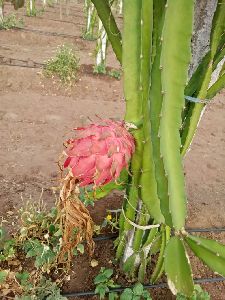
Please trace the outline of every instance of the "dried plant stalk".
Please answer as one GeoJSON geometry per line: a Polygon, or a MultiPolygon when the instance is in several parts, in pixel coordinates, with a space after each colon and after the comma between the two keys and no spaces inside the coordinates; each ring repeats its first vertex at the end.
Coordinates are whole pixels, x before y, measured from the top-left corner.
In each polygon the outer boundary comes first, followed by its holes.
{"type": "Polygon", "coordinates": [[[60,222],[63,233],[61,251],[59,255],[59,261],[65,261],[65,256],[68,255],[68,261],[70,264],[73,254],[73,249],[80,243],[85,240],[87,244],[90,256],[93,254],[94,248],[94,243],[92,238],[93,234],[94,224],[91,217],[89,212],[79,198],[79,188],[76,182],[76,180],[71,173],[68,173],[66,177],[63,180],[62,187],[60,191],[60,197],[58,207],[60,222]]]}

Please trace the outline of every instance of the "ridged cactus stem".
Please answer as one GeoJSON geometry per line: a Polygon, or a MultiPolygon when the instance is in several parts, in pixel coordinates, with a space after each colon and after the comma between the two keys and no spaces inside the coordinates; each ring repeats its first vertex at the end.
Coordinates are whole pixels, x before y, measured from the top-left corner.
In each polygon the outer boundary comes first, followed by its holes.
{"type": "MultiPolygon", "coordinates": [[[[140,29],[141,31],[141,42],[140,65],[141,69],[140,76],[140,82],[141,98],[143,109],[143,132],[144,136],[143,145],[143,153],[142,170],[139,187],[140,187],[140,195],[145,207],[147,208],[146,213],[148,211],[150,217],[155,218],[158,222],[162,221],[161,214],[159,207],[159,203],[157,195],[156,184],[154,176],[154,168],[152,158],[152,148],[150,136],[150,124],[149,99],[150,76],[151,60],[150,60],[152,48],[153,15],[153,0],[147,0],[142,2],[141,19],[140,29]]],[[[133,246],[134,251],[139,251],[142,244],[142,240],[144,232],[142,229],[137,229],[135,233],[134,239],[133,246]]],[[[139,225],[147,225],[150,218],[144,218],[142,214],[139,218],[139,225]]]]}
{"type": "Polygon", "coordinates": [[[142,94],[143,116],[143,130],[144,134],[143,147],[143,153],[142,172],[140,180],[141,192],[141,198],[148,210],[152,218],[154,218],[156,222],[160,223],[164,221],[164,219],[161,213],[159,199],[157,193],[157,184],[155,178],[155,171],[154,167],[151,134],[150,108],[149,101],[150,78],[151,68],[152,39],[153,27],[153,0],[142,1],[142,11],[141,34],[141,50],[142,50],[140,59],[141,65],[141,86],[142,94]]]}
{"type": "Polygon", "coordinates": [[[191,55],[190,46],[192,31],[194,0],[187,1],[185,0],[168,0],[165,14],[165,18],[161,40],[162,45],[160,65],[162,69],[161,73],[163,102],[161,112],[161,119],[159,132],[160,140],[160,149],[168,182],[169,208],[171,212],[173,226],[176,230],[180,230],[184,227],[186,215],[186,198],[182,160],[180,153],[181,143],[179,131],[181,126],[181,115],[184,105],[184,89],[187,79],[188,67],[191,55]],[[174,41],[180,41],[176,44],[174,41]],[[179,10],[179,14],[175,13],[179,10]]]}
{"type": "Polygon", "coordinates": [[[160,151],[160,137],[159,132],[161,116],[161,111],[163,99],[162,93],[161,76],[160,55],[161,57],[161,41],[160,41],[164,19],[165,9],[165,0],[161,0],[159,1],[155,0],[154,3],[154,35],[155,55],[151,73],[151,77],[150,100],[150,107],[151,129],[151,136],[153,148],[153,156],[155,168],[155,176],[157,184],[157,190],[158,196],[160,200],[160,207],[166,223],[167,225],[172,226],[171,216],[169,210],[168,182],[166,176],[163,162],[160,151]]]}
{"type": "MultiPolygon", "coordinates": [[[[142,108],[140,82],[140,63],[139,63],[141,51],[140,43],[141,41],[141,32],[140,28],[141,18],[141,1],[137,0],[132,1],[124,0],[124,7],[123,46],[124,89],[124,91],[126,102],[126,112],[125,121],[132,123],[138,127],[137,129],[132,132],[136,143],[136,149],[131,162],[131,168],[132,178],[128,193],[128,201],[125,207],[124,213],[128,219],[134,222],[136,211],[133,209],[137,207],[139,196],[138,186],[141,173],[142,161],[143,142],[142,121],[143,123],[142,114],[142,108]]],[[[133,238],[133,234],[128,232],[133,230],[132,226],[126,219],[122,221],[124,225],[120,232],[120,241],[117,250],[117,257],[119,258],[123,255],[124,243],[127,243],[128,234],[131,240],[133,238]]],[[[128,255],[127,254],[130,250],[129,248],[124,255],[126,261],[128,255]]],[[[122,214],[120,218],[124,218],[122,214]]]]}

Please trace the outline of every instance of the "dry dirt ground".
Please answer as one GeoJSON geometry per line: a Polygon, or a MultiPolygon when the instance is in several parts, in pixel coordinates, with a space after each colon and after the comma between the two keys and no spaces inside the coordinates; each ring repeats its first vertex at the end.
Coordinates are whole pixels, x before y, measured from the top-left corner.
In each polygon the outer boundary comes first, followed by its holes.
{"type": "MultiPolygon", "coordinates": [[[[124,111],[124,105],[122,89],[122,82],[106,76],[94,76],[90,65],[94,62],[93,54],[96,42],[85,41],[81,38],[84,22],[82,3],[71,5],[69,16],[63,15],[63,20],[59,21],[59,11],[58,6],[48,7],[42,15],[37,17],[25,17],[25,9],[20,9],[17,14],[23,17],[25,25],[24,30],[18,30],[0,31],[0,119],[1,129],[0,136],[1,140],[0,147],[0,215],[6,215],[8,211],[16,210],[21,204],[21,194],[24,200],[29,198],[38,199],[42,189],[44,190],[44,199],[49,206],[54,202],[51,188],[58,185],[58,171],[57,160],[63,149],[63,141],[72,134],[71,129],[76,126],[86,124],[89,118],[96,120],[96,115],[105,118],[122,118],[124,111]],[[68,89],[60,87],[57,81],[43,78],[41,74],[41,69],[33,68],[34,63],[42,63],[53,56],[57,46],[65,43],[71,44],[77,49],[77,53],[83,66],[77,81],[72,88],[68,89]],[[14,65],[27,64],[27,67],[19,67],[14,65]],[[51,34],[61,32],[61,36],[51,34]]],[[[208,105],[197,132],[191,150],[184,159],[189,207],[188,227],[225,227],[225,124],[224,93],[221,93],[208,105]]],[[[93,278],[99,271],[100,265],[109,266],[114,254],[112,241],[98,243],[93,257],[99,261],[99,266],[94,269],[90,267],[90,257],[84,255],[75,262],[74,273],[70,282],[64,289],[68,291],[79,291],[93,289],[93,278]]],[[[106,209],[118,207],[121,202],[121,197],[113,194],[106,199],[99,201],[91,211],[94,219],[98,224],[106,214],[106,209]]],[[[204,286],[211,294],[213,300],[225,300],[225,284],[205,284],[204,286]]],[[[194,259],[195,278],[214,275],[194,259]]],[[[153,291],[154,299],[172,299],[170,293],[165,290],[153,291]]],[[[109,49],[108,58],[108,66],[115,68],[119,67],[111,49],[109,49]]],[[[5,7],[6,13],[14,9],[7,3],[5,7]]],[[[216,238],[225,241],[225,235],[217,234],[216,238]]],[[[121,283],[126,284],[125,280],[121,274],[120,279],[121,283]]]]}

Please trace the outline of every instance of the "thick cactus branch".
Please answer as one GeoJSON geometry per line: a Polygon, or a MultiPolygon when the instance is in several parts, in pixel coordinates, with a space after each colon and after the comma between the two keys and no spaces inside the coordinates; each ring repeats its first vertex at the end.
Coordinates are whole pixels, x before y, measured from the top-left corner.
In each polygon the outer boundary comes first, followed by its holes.
{"type": "Polygon", "coordinates": [[[160,151],[160,138],[158,135],[160,124],[161,116],[162,101],[163,99],[162,94],[160,61],[161,51],[161,43],[160,41],[164,19],[165,3],[167,1],[161,0],[162,1],[154,0],[154,26],[155,24],[154,33],[154,46],[156,54],[155,55],[154,60],[151,71],[151,75],[150,102],[150,108],[151,130],[151,137],[153,148],[153,156],[155,168],[155,177],[157,184],[157,190],[158,196],[160,200],[160,207],[163,215],[165,219],[166,224],[172,226],[171,216],[169,210],[168,184],[160,151]]]}
{"type": "Polygon", "coordinates": [[[184,89],[187,79],[187,74],[190,57],[190,45],[192,32],[193,14],[193,10],[194,4],[192,0],[188,1],[184,0],[168,0],[166,9],[165,20],[161,40],[162,44],[161,59],[161,70],[163,102],[161,113],[161,120],[159,133],[160,137],[160,150],[163,158],[165,169],[168,179],[169,205],[172,217],[173,226],[178,230],[184,227],[186,214],[186,198],[182,162],[180,152],[181,143],[179,131],[181,124],[181,115],[184,105],[184,89]],[[176,44],[174,41],[180,41],[176,44]],[[179,10],[179,14],[175,13],[179,10]]]}
{"type": "Polygon", "coordinates": [[[91,0],[93,4],[94,4],[97,11],[98,15],[102,22],[107,33],[108,38],[111,44],[117,58],[121,65],[122,61],[122,47],[121,34],[118,28],[110,8],[109,1],[107,0],[91,0]]]}
{"type": "MultiPolygon", "coordinates": [[[[126,112],[125,121],[139,125],[143,122],[142,117],[142,108],[140,82],[140,63],[139,63],[141,52],[141,32],[140,28],[141,20],[141,7],[142,3],[138,0],[134,0],[131,2],[128,0],[124,0],[124,15],[123,38],[124,39],[123,46],[124,89],[124,93],[126,101],[126,112]]],[[[127,219],[134,221],[136,212],[134,208],[137,207],[139,196],[139,179],[141,174],[143,143],[143,133],[142,126],[139,126],[133,133],[136,143],[136,149],[132,159],[131,166],[132,177],[128,191],[128,201],[124,207],[124,211],[127,219]]],[[[117,250],[117,258],[121,257],[123,254],[125,238],[128,233],[132,228],[131,224],[121,215],[120,223],[122,226],[120,229],[120,241],[117,250]]]]}

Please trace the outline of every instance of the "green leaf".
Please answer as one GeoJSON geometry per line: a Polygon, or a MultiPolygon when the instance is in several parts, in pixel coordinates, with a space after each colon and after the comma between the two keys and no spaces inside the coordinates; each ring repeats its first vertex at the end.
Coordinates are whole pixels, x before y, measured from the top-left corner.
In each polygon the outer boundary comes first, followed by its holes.
{"type": "Polygon", "coordinates": [[[123,169],[117,182],[111,182],[105,185],[104,185],[100,188],[98,188],[93,192],[88,193],[90,198],[100,199],[104,197],[114,190],[124,190],[126,186],[128,179],[128,173],[126,169],[123,169]]]}
{"type": "Polygon", "coordinates": [[[82,244],[78,244],[77,246],[77,250],[82,254],[84,253],[84,245],[82,244]]]}
{"type": "Polygon", "coordinates": [[[194,292],[192,296],[187,298],[187,297],[182,294],[179,293],[176,298],[176,300],[210,300],[210,295],[205,291],[200,287],[202,286],[196,285],[195,284],[194,291],[194,292]]]}
{"type": "Polygon", "coordinates": [[[143,285],[140,283],[136,283],[134,287],[133,286],[133,291],[134,295],[141,296],[144,290],[143,285]]]}
{"type": "Polygon", "coordinates": [[[137,254],[135,253],[134,253],[129,257],[127,258],[126,262],[123,263],[123,271],[127,273],[132,273],[134,269],[135,265],[135,262],[137,254]]]}
{"type": "Polygon", "coordinates": [[[27,258],[28,258],[36,256],[36,251],[33,249],[31,249],[27,252],[26,257],[27,258]]]}
{"type": "Polygon", "coordinates": [[[108,299],[110,300],[114,300],[118,298],[117,293],[113,292],[111,292],[110,294],[109,292],[108,299]]]}
{"type": "Polygon", "coordinates": [[[105,269],[103,273],[107,278],[110,278],[112,276],[113,272],[113,270],[111,269],[105,269]]]}
{"type": "Polygon", "coordinates": [[[54,233],[54,237],[55,236],[57,237],[62,236],[62,231],[63,230],[59,229],[54,233]]]}
{"type": "Polygon", "coordinates": [[[8,273],[8,271],[7,270],[4,270],[0,271],[0,284],[4,283],[7,277],[8,273]]]}
{"type": "Polygon", "coordinates": [[[54,224],[51,224],[49,227],[49,233],[52,234],[54,233],[56,229],[54,224]]]}
{"type": "Polygon", "coordinates": [[[30,276],[28,272],[24,272],[20,273],[16,273],[15,276],[18,280],[22,286],[27,286],[27,280],[28,280],[30,276]]]}
{"type": "Polygon", "coordinates": [[[3,241],[6,237],[6,230],[2,225],[0,228],[0,241],[3,241]]]}
{"type": "Polygon", "coordinates": [[[99,284],[96,286],[95,293],[98,294],[99,294],[100,298],[100,299],[104,299],[105,295],[109,290],[110,289],[106,286],[108,285],[103,284],[99,284]]]}
{"type": "Polygon", "coordinates": [[[223,276],[225,276],[225,245],[222,244],[214,240],[212,240],[200,237],[190,235],[185,238],[185,240],[194,253],[207,265],[214,271],[218,273],[223,276]]]}
{"type": "Polygon", "coordinates": [[[207,93],[207,97],[208,99],[212,99],[215,95],[225,87],[225,73],[220,77],[219,77],[217,81],[208,89],[207,93]]]}
{"type": "Polygon", "coordinates": [[[130,288],[126,288],[122,293],[120,297],[120,300],[132,300],[133,298],[133,293],[131,289],[130,288]]]}
{"type": "Polygon", "coordinates": [[[193,294],[194,287],[191,268],[189,262],[188,256],[186,252],[184,247],[183,242],[178,236],[173,236],[169,241],[166,248],[165,253],[165,272],[167,276],[168,282],[169,287],[173,294],[175,295],[180,292],[189,297],[193,294]]]}

